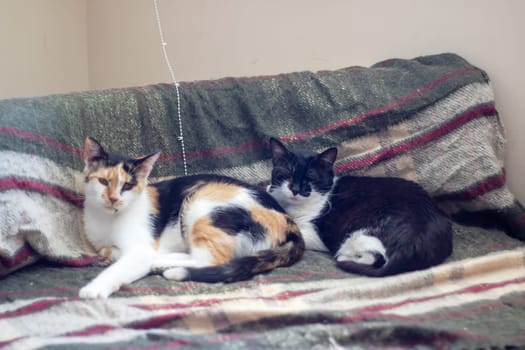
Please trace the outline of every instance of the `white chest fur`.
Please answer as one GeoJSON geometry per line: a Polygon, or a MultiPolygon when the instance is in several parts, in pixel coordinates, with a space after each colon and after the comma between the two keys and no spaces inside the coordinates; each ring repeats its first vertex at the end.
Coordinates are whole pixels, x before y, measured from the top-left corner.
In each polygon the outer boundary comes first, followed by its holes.
{"type": "Polygon", "coordinates": [[[124,210],[116,212],[109,210],[87,200],[86,201],[84,211],[84,221],[86,236],[89,241],[97,249],[109,246],[115,246],[124,251],[142,247],[146,244],[152,245],[153,239],[151,223],[149,218],[150,206],[149,200],[146,193],[142,193],[124,210]]]}
{"type": "Polygon", "coordinates": [[[312,223],[321,213],[329,196],[329,194],[322,195],[313,191],[309,197],[294,196],[289,189],[287,180],[280,187],[269,192],[279,203],[294,220],[299,227],[305,241],[306,248],[310,250],[325,251],[329,251],[319,237],[316,227],[312,223]]]}

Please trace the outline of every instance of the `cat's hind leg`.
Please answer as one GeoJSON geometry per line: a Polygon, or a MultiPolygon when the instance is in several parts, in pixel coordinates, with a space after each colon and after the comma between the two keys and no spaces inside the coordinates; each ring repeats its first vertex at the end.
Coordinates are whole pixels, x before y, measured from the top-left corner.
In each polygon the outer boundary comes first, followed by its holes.
{"type": "Polygon", "coordinates": [[[193,257],[187,253],[169,253],[165,254],[161,254],[157,256],[154,260],[152,264],[152,269],[164,269],[172,267],[196,267],[200,263],[193,257]]]}
{"type": "Polygon", "coordinates": [[[174,252],[175,253],[170,253],[158,254],[155,258],[152,265],[153,267],[168,266],[172,263],[172,264],[176,264],[177,262],[191,259],[191,257],[188,253],[174,252]]]}
{"type": "Polygon", "coordinates": [[[186,280],[189,274],[189,269],[208,267],[215,264],[210,251],[206,248],[194,248],[190,254],[183,254],[187,256],[185,257],[181,254],[175,255],[169,254],[172,258],[161,259],[155,261],[167,263],[162,268],[170,267],[163,272],[163,276],[167,279],[181,281],[186,280]]]}
{"type": "Polygon", "coordinates": [[[361,229],[350,233],[346,239],[341,245],[335,255],[336,260],[337,262],[350,261],[363,265],[368,265],[376,267],[380,267],[386,263],[387,259],[386,254],[386,250],[382,242],[376,237],[369,235],[368,229],[361,229]]]}

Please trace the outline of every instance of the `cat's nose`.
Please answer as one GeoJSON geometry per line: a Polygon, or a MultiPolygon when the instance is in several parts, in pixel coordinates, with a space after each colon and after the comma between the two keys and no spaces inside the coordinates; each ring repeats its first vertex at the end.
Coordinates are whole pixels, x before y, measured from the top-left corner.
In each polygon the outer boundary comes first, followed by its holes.
{"type": "Polygon", "coordinates": [[[117,198],[113,197],[109,197],[109,200],[112,205],[114,205],[118,200],[117,198]]]}
{"type": "Polygon", "coordinates": [[[300,191],[300,190],[299,186],[295,186],[293,185],[289,187],[291,192],[295,197],[300,191]]]}

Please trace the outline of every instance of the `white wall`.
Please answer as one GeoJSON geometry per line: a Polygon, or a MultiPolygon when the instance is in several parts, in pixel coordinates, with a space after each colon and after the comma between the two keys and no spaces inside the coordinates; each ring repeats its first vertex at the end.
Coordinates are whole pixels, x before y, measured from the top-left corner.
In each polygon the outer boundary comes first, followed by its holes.
{"type": "MultiPolygon", "coordinates": [[[[389,57],[410,58],[421,55],[454,51],[486,71],[492,79],[498,109],[506,125],[509,149],[506,166],[511,189],[525,202],[525,137],[521,137],[525,129],[525,74],[522,67],[525,55],[525,0],[248,0],[158,0],[169,54],[178,79],[184,81],[236,76],[261,75],[303,70],[334,69],[354,65],[366,66],[389,57]]],[[[90,89],[132,86],[171,81],[163,59],[155,19],[152,0],[50,0],[42,1],[0,0],[0,43],[7,39],[3,27],[5,2],[18,10],[30,7],[27,11],[35,14],[29,22],[42,21],[40,17],[51,18],[42,23],[51,23],[62,5],[71,15],[72,24],[62,19],[68,30],[49,32],[47,40],[64,36],[66,32],[81,33],[82,2],[86,5],[89,84],[90,89]],[[53,10],[45,10],[49,3],[54,3],[53,10]]],[[[6,49],[26,45],[34,49],[43,41],[21,43],[14,28],[25,28],[12,20],[7,26],[15,38],[8,38],[8,48],[2,47],[0,58],[1,77],[18,78],[21,85],[31,86],[32,75],[25,72],[19,75],[11,73],[28,58],[9,52],[12,58],[5,64],[2,57],[6,49]]],[[[56,71],[57,64],[35,70],[40,74],[48,70],[52,79],[45,79],[51,93],[62,76],[71,74],[71,70],[56,71]]],[[[68,59],[64,47],[54,47],[50,50],[64,67],[83,60],[76,58],[68,59]]],[[[71,79],[70,84],[62,83],[64,90],[81,88],[80,79],[71,79]]],[[[6,93],[5,81],[0,81],[0,97],[6,93]]],[[[82,48],[70,50],[81,53],[82,48]]],[[[32,35],[39,35],[36,27],[32,35]]],[[[40,63],[31,61],[28,66],[40,63]]]]}
{"type": "MultiPolygon", "coordinates": [[[[169,54],[179,80],[185,81],[233,76],[274,74],[288,71],[332,69],[355,65],[367,66],[389,57],[411,58],[420,55],[448,52],[458,53],[474,64],[487,71],[492,80],[498,108],[507,128],[509,150],[506,165],[510,188],[525,202],[525,136],[525,75],[522,68],[525,55],[525,1],[519,0],[284,0],[158,0],[169,54]]],[[[170,81],[162,56],[155,20],[152,0],[88,0],[90,62],[90,83],[92,88],[138,85],[170,81]]]]}
{"type": "Polygon", "coordinates": [[[84,0],[0,0],[0,98],[41,95],[70,91],[85,90],[89,88],[88,81],[88,68],[86,26],[86,4],[84,0]]]}

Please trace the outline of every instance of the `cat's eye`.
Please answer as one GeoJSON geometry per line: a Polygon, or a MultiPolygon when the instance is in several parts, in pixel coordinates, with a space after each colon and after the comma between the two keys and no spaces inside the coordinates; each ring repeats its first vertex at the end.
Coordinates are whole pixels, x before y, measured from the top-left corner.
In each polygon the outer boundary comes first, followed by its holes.
{"type": "Polygon", "coordinates": [[[109,181],[103,178],[98,178],[99,183],[105,186],[108,186],[109,183],[107,182],[109,181]]]}
{"type": "Polygon", "coordinates": [[[133,184],[131,183],[125,183],[122,187],[122,191],[127,191],[132,189],[133,188],[133,184]]]}

